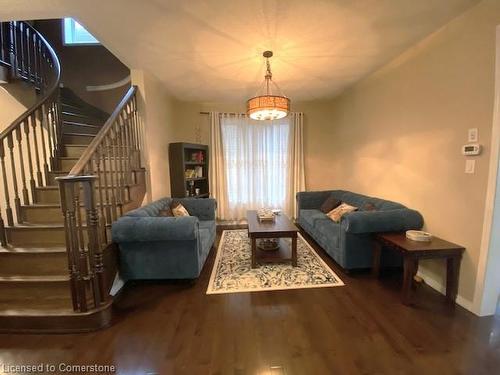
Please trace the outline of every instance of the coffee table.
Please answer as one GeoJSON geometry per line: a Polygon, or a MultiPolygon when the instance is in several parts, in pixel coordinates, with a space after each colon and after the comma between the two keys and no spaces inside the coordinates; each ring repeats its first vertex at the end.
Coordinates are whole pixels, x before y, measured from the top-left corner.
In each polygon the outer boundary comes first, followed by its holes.
{"type": "Polygon", "coordinates": [[[289,218],[282,214],[276,216],[275,221],[260,222],[257,215],[257,211],[251,210],[247,211],[248,231],[249,238],[251,239],[252,263],[252,268],[257,268],[258,261],[267,262],[277,262],[290,261],[293,267],[297,267],[297,238],[298,228],[291,222],[289,218]],[[278,238],[280,242],[277,250],[262,250],[257,247],[257,239],[265,239],[278,238]],[[291,238],[291,248],[283,239],[284,238],[291,238]]]}

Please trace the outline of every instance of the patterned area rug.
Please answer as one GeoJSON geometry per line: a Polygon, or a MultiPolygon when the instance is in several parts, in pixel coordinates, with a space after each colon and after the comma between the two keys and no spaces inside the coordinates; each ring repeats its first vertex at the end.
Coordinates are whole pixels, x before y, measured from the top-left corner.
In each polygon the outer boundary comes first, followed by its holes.
{"type": "Polygon", "coordinates": [[[343,286],[343,282],[315,252],[303,237],[299,234],[297,243],[298,267],[292,267],[290,262],[261,264],[255,269],[251,269],[251,244],[246,230],[225,230],[222,235],[207,291],[208,294],[234,293],[309,288],[343,286]]]}

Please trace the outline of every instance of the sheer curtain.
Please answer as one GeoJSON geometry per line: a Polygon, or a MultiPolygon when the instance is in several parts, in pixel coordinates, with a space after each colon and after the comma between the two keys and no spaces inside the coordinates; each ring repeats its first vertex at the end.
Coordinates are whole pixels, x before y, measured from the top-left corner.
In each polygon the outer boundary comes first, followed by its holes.
{"type": "Polygon", "coordinates": [[[264,207],[279,208],[291,217],[295,217],[295,193],[304,189],[303,151],[302,142],[302,113],[295,113],[280,120],[270,121],[254,121],[243,115],[235,115],[211,113],[211,176],[212,194],[218,201],[218,218],[224,220],[239,220],[245,218],[247,210],[264,207]]]}

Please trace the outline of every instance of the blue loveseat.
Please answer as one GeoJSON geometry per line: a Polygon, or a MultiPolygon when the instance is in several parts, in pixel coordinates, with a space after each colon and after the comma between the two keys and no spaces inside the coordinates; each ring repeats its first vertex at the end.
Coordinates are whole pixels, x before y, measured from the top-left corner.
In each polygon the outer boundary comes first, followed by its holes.
{"type": "MultiPolygon", "coordinates": [[[[298,224],[342,267],[347,270],[359,268],[367,268],[372,266],[372,234],[380,232],[403,231],[411,229],[421,229],[423,225],[423,218],[419,212],[409,209],[398,203],[341,190],[332,190],[331,191],[299,192],[296,197],[298,205],[298,224]],[[341,201],[360,208],[360,210],[346,214],[342,218],[340,223],[336,223],[326,216],[320,209],[323,202],[331,196],[341,201]],[[376,210],[363,211],[363,207],[368,203],[372,204],[376,210]]],[[[393,251],[382,252],[381,264],[385,266],[398,266],[402,263],[400,256],[393,251]]]]}
{"type": "Polygon", "coordinates": [[[215,215],[216,203],[215,199],[196,199],[192,198],[176,199],[187,209],[191,216],[187,217],[166,217],[158,216],[160,210],[170,206],[173,198],[163,198],[150,204],[127,213],[112,225],[112,240],[119,245],[120,267],[120,274],[124,280],[137,279],[194,279],[198,277],[215,240],[216,232],[215,215]]]}

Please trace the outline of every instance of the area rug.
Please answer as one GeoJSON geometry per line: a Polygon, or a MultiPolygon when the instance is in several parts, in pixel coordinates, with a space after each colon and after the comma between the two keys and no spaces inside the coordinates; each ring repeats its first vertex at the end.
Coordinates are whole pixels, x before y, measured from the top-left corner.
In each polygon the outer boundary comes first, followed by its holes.
{"type": "Polygon", "coordinates": [[[298,266],[293,268],[289,262],[261,264],[255,269],[251,269],[251,245],[247,230],[225,230],[222,236],[206,294],[215,294],[280,290],[308,288],[343,286],[343,282],[316,253],[303,237],[299,233],[297,243],[297,254],[298,266]]]}

